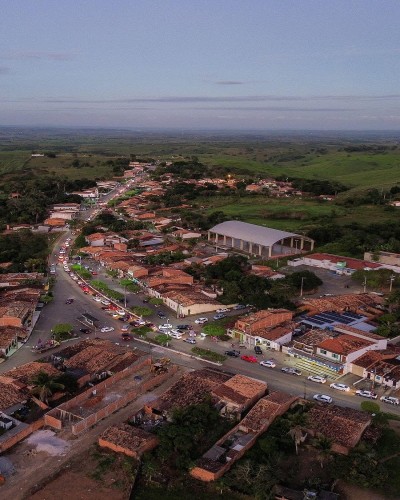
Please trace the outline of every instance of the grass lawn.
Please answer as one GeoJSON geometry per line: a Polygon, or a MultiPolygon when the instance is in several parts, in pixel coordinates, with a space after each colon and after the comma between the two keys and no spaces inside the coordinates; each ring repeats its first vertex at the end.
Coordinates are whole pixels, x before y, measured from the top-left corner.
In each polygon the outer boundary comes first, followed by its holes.
{"type": "Polygon", "coordinates": [[[88,155],[81,155],[63,154],[55,158],[41,157],[30,158],[28,165],[33,171],[40,170],[51,175],[63,175],[70,179],[83,178],[92,179],[110,175],[111,169],[109,165],[104,165],[105,160],[113,158],[105,158],[104,156],[88,155]],[[87,163],[90,165],[80,168],[75,168],[71,166],[72,162],[77,159],[82,163],[87,163]]]}

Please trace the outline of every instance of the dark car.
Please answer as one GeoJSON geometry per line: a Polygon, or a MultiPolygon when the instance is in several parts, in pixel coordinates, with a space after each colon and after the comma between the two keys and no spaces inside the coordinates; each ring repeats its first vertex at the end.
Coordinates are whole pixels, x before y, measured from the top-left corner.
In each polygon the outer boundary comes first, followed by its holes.
{"type": "Polygon", "coordinates": [[[261,347],[257,345],[254,348],[254,352],[257,354],[261,354],[263,353],[261,347]]]}
{"type": "Polygon", "coordinates": [[[92,331],[88,328],[80,328],[80,330],[79,331],[85,334],[91,333],[89,332],[92,331]]]}
{"type": "Polygon", "coordinates": [[[72,298],[70,298],[66,300],[65,304],[72,304],[74,301],[74,299],[72,298]]]}
{"type": "Polygon", "coordinates": [[[229,351],[225,351],[225,355],[233,357],[239,357],[240,355],[240,351],[236,350],[227,350],[229,351]]]}
{"type": "Polygon", "coordinates": [[[191,329],[191,325],[187,324],[183,324],[181,325],[177,325],[177,329],[180,330],[186,330],[191,329]]]}
{"type": "Polygon", "coordinates": [[[129,341],[133,339],[133,336],[127,333],[123,333],[122,336],[121,335],[123,341],[129,341]]]}
{"type": "Polygon", "coordinates": [[[157,313],[158,317],[162,319],[166,318],[166,316],[163,312],[159,311],[157,313]]]}
{"type": "Polygon", "coordinates": [[[144,298],[143,301],[143,303],[148,303],[149,301],[149,299],[148,298],[144,298]]]}

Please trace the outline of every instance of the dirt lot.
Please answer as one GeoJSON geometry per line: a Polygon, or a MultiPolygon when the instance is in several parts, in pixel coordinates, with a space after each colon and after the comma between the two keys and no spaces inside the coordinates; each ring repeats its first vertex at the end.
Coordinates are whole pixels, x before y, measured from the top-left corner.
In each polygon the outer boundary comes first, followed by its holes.
{"type": "MultiPolygon", "coordinates": [[[[120,485],[118,477],[106,479],[100,484],[87,476],[92,470],[96,473],[96,467],[85,458],[79,458],[77,469],[73,469],[77,458],[85,455],[90,449],[93,454],[93,446],[97,441],[99,435],[110,425],[123,422],[142,407],[147,400],[156,398],[178,380],[182,374],[182,369],[170,379],[152,391],[143,395],[132,403],[103,420],[95,426],[79,436],[73,436],[66,428],[57,433],[57,437],[67,442],[69,446],[64,455],[52,456],[44,451],[38,451],[25,440],[14,447],[5,455],[12,462],[17,472],[6,479],[6,484],[0,487],[0,500],[26,500],[32,498],[32,492],[36,493],[35,499],[64,499],[101,500],[102,490],[107,491],[107,499],[112,500],[118,500],[127,496],[121,496],[121,490],[115,487],[115,482],[120,485]],[[89,462],[89,469],[83,468],[84,472],[80,472],[82,468],[80,464],[89,462]],[[76,492],[74,496],[60,496],[60,492],[70,495],[70,491],[76,492]],[[76,473],[81,479],[71,482],[72,477],[77,478],[76,473]],[[86,496],[93,489],[95,496],[86,496]],[[71,471],[76,476],[69,476],[71,471]],[[56,496],[51,492],[57,491],[56,496]],[[111,479],[115,479],[114,483],[111,479]]],[[[101,478],[100,470],[96,477],[101,478]]],[[[106,467],[100,464],[100,469],[106,467]]]]}

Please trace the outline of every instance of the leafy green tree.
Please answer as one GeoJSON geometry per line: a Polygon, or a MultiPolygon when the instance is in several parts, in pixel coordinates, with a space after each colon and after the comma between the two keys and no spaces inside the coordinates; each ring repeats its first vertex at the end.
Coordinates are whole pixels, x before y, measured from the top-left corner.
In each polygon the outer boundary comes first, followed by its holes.
{"type": "Polygon", "coordinates": [[[223,326],[216,324],[208,324],[203,327],[202,330],[209,335],[216,336],[218,336],[225,335],[226,331],[226,330],[223,326]]]}
{"type": "Polygon", "coordinates": [[[153,304],[154,305],[162,305],[164,303],[162,299],[154,297],[153,297],[149,299],[149,303],[153,304]]]}
{"type": "Polygon", "coordinates": [[[60,390],[64,390],[64,385],[56,381],[56,379],[52,377],[45,372],[41,370],[31,381],[31,385],[33,385],[32,394],[39,396],[40,400],[48,404],[49,398],[53,395],[54,391],[60,390]]]}
{"type": "Polygon", "coordinates": [[[145,317],[152,315],[153,313],[152,309],[149,308],[144,306],[135,306],[131,308],[131,310],[135,315],[145,317]]]}
{"type": "Polygon", "coordinates": [[[313,445],[317,452],[318,460],[320,463],[322,469],[324,465],[331,457],[332,449],[332,441],[328,438],[324,436],[319,436],[313,441],[313,445]]]}

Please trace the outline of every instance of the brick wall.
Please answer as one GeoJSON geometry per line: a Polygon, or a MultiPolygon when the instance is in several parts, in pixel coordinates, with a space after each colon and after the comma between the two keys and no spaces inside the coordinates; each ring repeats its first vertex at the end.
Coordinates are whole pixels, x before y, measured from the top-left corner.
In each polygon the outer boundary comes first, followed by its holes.
{"type": "Polygon", "coordinates": [[[105,440],[100,437],[98,441],[99,446],[111,449],[115,452],[120,453],[139,459],[142,454],[153,449],[157,446],[159,441],[155,435],[154,437],[145,441],[140,447],[135,450],[133,450],[120,446],[105,440]]]}
{"type": "Polygon", "coordinates": [[[24,439],[32,433],[44,426],[45,422],[44,418],[40,418],[40,419],[31,424],[27,427],[26,427],[18,433],[14,435],[9,439],[0,444],[0,453],[2,453],[24,439]]]}

